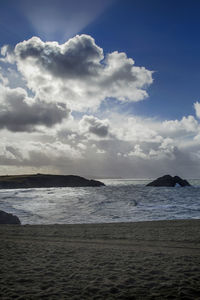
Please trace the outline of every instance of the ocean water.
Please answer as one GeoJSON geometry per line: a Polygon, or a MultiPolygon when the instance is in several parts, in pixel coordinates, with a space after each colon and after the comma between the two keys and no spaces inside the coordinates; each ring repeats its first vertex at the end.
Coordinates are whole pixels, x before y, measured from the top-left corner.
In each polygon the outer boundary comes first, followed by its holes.
{"type": "Polygon", "coordinates": [[[140,180],[122,179],[118,180],[108,179],[101,179],[107,186],[102,187],[66,188],[53,188],[0,190],[0,209],[14,214],[18,216],[23,224],[56,224],[92,223],[125,222],[159,220],[182,219],[196,219],[200,218],[200,180],[188,180],[194,186],[185,188],[177,187],[172,188],[162,187],[146,187],[145,185],[150,180],[140,180]]]}

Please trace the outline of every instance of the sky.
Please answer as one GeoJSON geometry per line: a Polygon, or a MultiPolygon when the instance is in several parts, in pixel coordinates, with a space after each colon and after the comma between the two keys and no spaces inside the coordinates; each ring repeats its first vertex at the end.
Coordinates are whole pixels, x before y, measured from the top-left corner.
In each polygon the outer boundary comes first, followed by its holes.
{"type": "Polygon", "coordinates": [[[154,178],[166,174],[177,175],[187,178],[200,178],[200,41],[199,37],[200,23],[200,2],[196,0],[187,1],[135,0],[17,0],[0,0],[0,170],[0,174],[44,173],[65,174],[75,174],[92,178],[154,178]]]}

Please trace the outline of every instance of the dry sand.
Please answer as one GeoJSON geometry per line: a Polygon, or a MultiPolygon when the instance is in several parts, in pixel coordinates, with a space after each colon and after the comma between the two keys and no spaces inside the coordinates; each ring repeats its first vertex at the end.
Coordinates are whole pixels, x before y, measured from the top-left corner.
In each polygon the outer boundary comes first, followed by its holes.
{"type": "Polygon", "coordinates": [[[0,299],[108,299],[200,299],[200,220],[185,220],[183,221],[161,221],[151,222],[75,225],[18,226],[6,225],[0,225],[0,299]]]}

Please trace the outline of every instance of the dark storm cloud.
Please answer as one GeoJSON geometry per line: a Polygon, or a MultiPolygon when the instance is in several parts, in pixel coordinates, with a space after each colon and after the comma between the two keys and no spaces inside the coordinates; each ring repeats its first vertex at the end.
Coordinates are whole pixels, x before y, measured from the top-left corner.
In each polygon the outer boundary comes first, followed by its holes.
{"type": "Polygon", "coordinates": [[[38,99],[34,100],[27,97],[26,92],[20,88],[16,89],[2,88],[3,91],[1,96],[0,109],[0,128],[6,128],[11,131],[17,132],[18,131],[34,131],[36,125],[43,125],[49,127],[62,122],[62,120],[68,116],[69,112],[65,104],[61,103],[47,103],[38,99]]]}

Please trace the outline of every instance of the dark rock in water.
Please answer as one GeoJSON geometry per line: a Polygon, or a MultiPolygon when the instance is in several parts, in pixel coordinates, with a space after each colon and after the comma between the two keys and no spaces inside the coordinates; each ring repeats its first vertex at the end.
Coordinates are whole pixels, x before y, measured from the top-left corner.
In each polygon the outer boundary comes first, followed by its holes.
{"type": "Polygon", "coordinates": [[[0,176],[0,189],[7,189],[28,188],[32,188],[65,187],[79,187],[94,186],[92,187],[104,186],[104,183],[94,180],[89,180],[79,176],[69,175],[59,175],[39,174],[36,174],[32,175],[22,175],[4,176],[0,176]]]}
{"type": "Polygon", "coordinates": [[[189,182],[187,180],[183,179],[178,176],[174,176],[174,181],[175,179],[176,184],[178,184],[183,187],[184,186],[191,186],[189,182]]]}
{"type": "Polygon", "coordinates": [[[20,225],[21,223],[18,217],[9,213],[7,213],[3,211],[0,210],[0,224],[16,224],[20,225]]]}
{"type": "Polygon", "coordinates": [[[180,185],[182,187],[187,186],[191,186],[187,180],[184,180],[179,177],[180,176],[175,176],[173,177],[169,175],[165,175],[161,177],[160,177],[148,184],[146,185],[148,186],[152,186],[159,187],[163,186],[168,187],[172,187],[176,186],[176,184],[180,185]]]}

